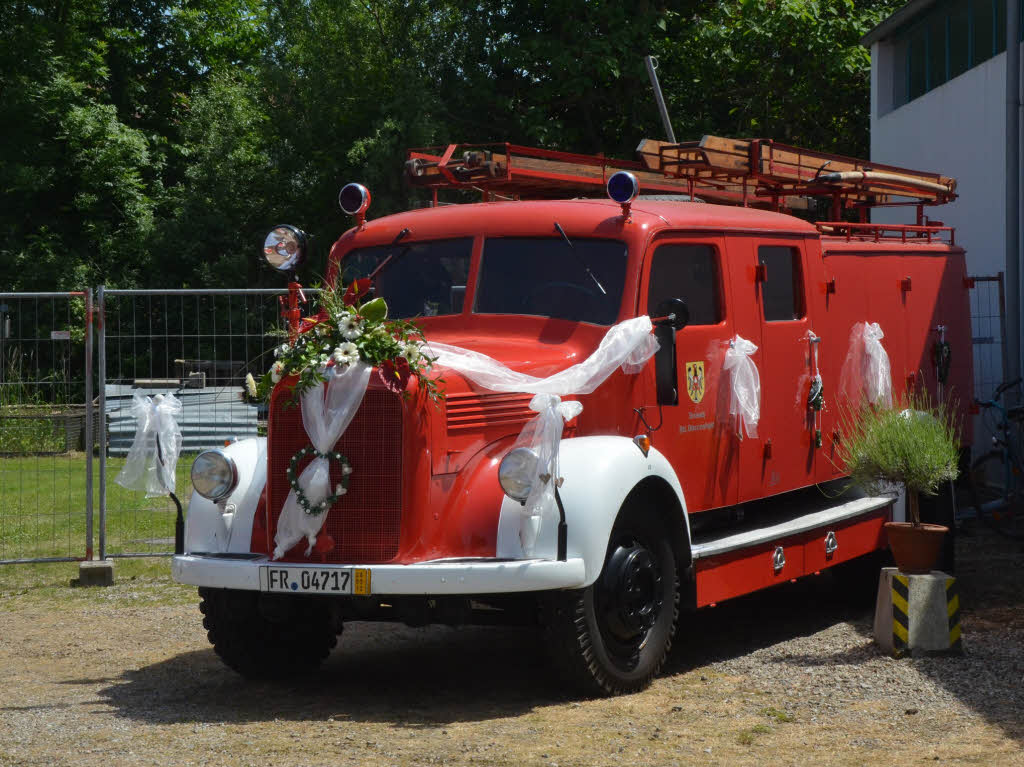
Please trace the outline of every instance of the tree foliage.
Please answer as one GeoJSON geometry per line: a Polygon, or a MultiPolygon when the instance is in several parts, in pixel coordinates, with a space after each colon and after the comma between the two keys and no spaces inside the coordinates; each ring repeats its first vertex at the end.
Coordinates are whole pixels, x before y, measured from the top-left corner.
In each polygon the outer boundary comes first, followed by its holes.
{"type": "Polygon", "coordinates": [[[597,3],[580,0],[178,0],[148,4],[117,0],[10,0],[0,8],[0,224],[1,289],[69,289],[102,282],[119,287],[275,284],[254,258],[264,233],[275,223],[290,221],[317,235],[320,253],[309,272],[322,271],[327,245],[349,225],[337,210],[336,193],[345,182],[358,179],[372,188],[375,215],[405,207],[410,201],[399,170],[408,146],[497,140],[630,158],[639,139],[663,134],[643,62],[644,54],[654,53],[677,137],[683,141],[708,133],[766,137],[832,151],[866,154],[869,59],[859,37],[901,4],[896,0],[675,0],[671,2],[597,3]]]}

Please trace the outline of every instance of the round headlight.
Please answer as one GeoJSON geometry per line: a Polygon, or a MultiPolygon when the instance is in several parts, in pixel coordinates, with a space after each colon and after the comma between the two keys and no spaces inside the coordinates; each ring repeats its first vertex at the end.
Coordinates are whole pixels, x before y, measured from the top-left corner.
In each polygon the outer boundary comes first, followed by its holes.
{"type": "Polygon", "coordinates": [[[225,499],[236,488],[238,481],[237,467],[232,459],[219,450],[205,451],[198,455],[191,468],[191,480],[194,490],[204,497],[215,502],[225,499]]]}
{"type": "Polygon", "coordinates": [[[304,261],[306,249],[306,235],[299,228],[289,225],[278,225],[267,236],[264,243],[264,256],[271,267],[277,270],[288,272],[296,270],[304,261]]]}
{"type": "Polygon", "coordinates": [[[512,450],[504,456],[499,466],[498,476],[500,484],[503,490],[510,498],[523,502],[529,495],[533,485],[537,480],[538,457],[531,449],[524,447],[520,447],[512,450]]]}

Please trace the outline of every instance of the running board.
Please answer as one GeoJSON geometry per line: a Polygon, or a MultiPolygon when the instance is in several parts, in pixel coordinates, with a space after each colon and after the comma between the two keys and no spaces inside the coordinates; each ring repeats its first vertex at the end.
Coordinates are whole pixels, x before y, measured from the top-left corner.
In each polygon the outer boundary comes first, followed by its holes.
{"type": "Polygon", "coordinates": [[[857,498],[835,506],[803,514],[784,522],[766,527],[746,530],[742,532],[729,534],[717,539],[694,544],[691,548],[692,560],[697,560],[774,542],[871,513],[894,503],[896,496],[882,496],[857,498]]]}

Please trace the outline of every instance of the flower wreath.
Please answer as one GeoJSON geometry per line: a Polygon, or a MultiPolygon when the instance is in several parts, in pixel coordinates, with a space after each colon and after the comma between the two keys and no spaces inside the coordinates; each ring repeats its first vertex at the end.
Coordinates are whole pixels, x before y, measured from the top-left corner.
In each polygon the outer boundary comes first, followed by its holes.
{"type": "Polygon", "coordinates": [[[319,515],[330,509],[339,498],[347,493],[349,482],[349,477],[353,470],[346,456],[337,451],[320,452],[310,445],[299,450],[292,456],[286,473],[290,486],[294,491],[301,507],[306,515],[319,515]],[[311,503],[299,484],[297,467],[302,458],[310,454],[330,460],[338,461],[341,465],[342,481],[335,486],[335,492],[315,504],[311,503]]]}

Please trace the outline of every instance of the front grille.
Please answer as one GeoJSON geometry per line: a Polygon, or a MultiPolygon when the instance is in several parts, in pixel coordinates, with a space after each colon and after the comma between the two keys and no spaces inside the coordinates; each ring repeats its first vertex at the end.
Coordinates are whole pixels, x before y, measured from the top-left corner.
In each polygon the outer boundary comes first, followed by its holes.
{"type": "MultiPolygon", "coordinates": [[[[351,563],[382,563],[394,559],[399,549],[402,507],[402,403],[399,397],[384,389],[369,388],[355,417],[334,448],[346,455],[353,468],[347,494],[341,497],[327,513],[328,517],[320,533],[333,537],[336,547],[323,558],[328,562],[351,563]]],[[[272,540],[276,532],[278,517],[289,490],[286,473],[292,455],[310,442],[302,425],[299,405],[285,406],[290,399],[288,394],[274,402],[269,415],[268,468],[269,533],[272,540]]],[[[305,558],[306,541],[302,541],[284,556],[284,561],[322,561],[317,553],[305,558]]],[[[332,461],[331,476],[332,487],[341,480],[339,466],[332,461]]],[[[300,471],[313,459],[305,458],[299,464],[300,471]]]]}

